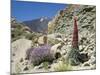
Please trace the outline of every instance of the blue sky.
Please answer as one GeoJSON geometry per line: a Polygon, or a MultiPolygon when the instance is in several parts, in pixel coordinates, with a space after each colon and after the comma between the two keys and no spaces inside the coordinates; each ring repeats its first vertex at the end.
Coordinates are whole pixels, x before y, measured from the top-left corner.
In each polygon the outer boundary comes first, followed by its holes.
{"type": "Polygon", "coordinates": [[[23,21],[35,19],[42,17],[47,17],[51,18],[55,16],[59,10],[65,9],[64,8],[68,5],[66,4],[49,3],[45,3],[35,2],[31,2],[17,1],[13,0],[12,2],[11,9],[11,16],[15,17],[18,19],[16,20],[23,21]]]}

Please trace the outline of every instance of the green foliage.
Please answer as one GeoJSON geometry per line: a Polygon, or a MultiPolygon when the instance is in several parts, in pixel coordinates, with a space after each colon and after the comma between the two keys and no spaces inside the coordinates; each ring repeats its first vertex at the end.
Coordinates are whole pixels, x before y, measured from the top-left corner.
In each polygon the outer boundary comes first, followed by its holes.
{"type": "Polygon", "coordinates": [[[45,70],[46,69],[47,71],[49,63],[50,62],[43,62],[43,66],[45,70]]]}
{"type": "Polygon", "coordinates": [[[16,28],[13,32],[16,36],[20,36],[23,32],[22,30],[16,28]]]}
{"type": "Polygon", "coordinates": [[[19,25],[16,25],[16,28],[20,30],[21,30],[23,26],[21,24],[17,24],[19,25]]]}
{"type": "Polygon", "coordinates": [[[31,39],[35,36],[33,34],[29,33],[23,33],[23,36],[26,36],[24,37],[30,40],[33,40],[31,39]]]}
{"type": "Polygon", "coordinates": [[[16,28],[12,31],[11,30],[12,34],[11,32],[12,41],[14,41],[20,38],[23,33],[23,31],[16,28]]]}
{"type": "Polygon", "coordinates": [[[62,42],[56,39],[48,38],[48,42],[50,45],[54,45],[59,43],[62,42]]]}
{"type": "Polygon", "coordinates": [[[57,71],[68,71],[72,70],[72,66],[66,62],[62,61],[62,63],[60,63],[54,68],[56,72],[57,71]]]}
{"type": "Polygon", "coordinates": [[[14,29],[12,30],[11,31],[11,35],[12,41],[14,41],[20,38],[24,32],[23,29],[23,25],[19,24],[14,24],[16,25],[12,24],[14,25],[14,29]]]}

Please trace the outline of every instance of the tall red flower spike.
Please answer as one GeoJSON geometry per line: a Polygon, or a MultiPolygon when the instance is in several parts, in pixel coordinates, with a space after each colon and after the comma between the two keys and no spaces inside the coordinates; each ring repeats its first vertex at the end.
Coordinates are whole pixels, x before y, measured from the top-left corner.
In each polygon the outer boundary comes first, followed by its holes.
{"type": "Polygon", "coordinates": [[[77,23],[77,19],[78,18],[74,17],[74,28],[73,32],[72,45],[73,48],[78,48],[78,30],[77,23]]]}

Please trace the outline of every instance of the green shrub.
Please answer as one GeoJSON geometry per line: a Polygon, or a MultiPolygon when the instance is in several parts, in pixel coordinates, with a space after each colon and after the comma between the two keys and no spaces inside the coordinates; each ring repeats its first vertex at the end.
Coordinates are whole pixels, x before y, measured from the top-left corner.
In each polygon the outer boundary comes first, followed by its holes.
{"type": "Polygon", "coordinates": [[[56,72],[57,71],[67,71],[72,70],[72,66],[70,64],[63,62],[61,63],[60,63],[54,68],[56,72]]]}
{"type": "Polygon", "coordinates": [[[48,42],[50,45],[54,45],[59,43],[62,42],[56,39],[48,38],[48,42]]]}
{"type": "Polygon", "coordinates": [[[16,28],[12,31],[11,30],[11,35],[12,41],[16,41],[17,39],[21,39],[20,38],[24,32],[23,31],[16,28]]]}
{"type": "Polygon", "coordinates": [[[45,70],[46,69],[47,71],[49,63],[47,62],[43,62],[43,66],[45,70]]]}
{"type": "Polygon", "coordinates": [[[35,36],[33,34],[29,33],[23,33],[23,36],[27,37],[25,38],[31,40],[33,40],[31,39],[35,36]]]}

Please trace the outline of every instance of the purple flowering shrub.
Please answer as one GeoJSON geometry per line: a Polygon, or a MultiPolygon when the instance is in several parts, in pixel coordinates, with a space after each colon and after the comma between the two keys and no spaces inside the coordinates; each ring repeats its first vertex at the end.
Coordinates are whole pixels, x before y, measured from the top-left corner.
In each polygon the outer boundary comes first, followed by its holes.
{"type": "Polygon", "coordinates": [[[49,62],[55,59],[53,55],[50,51],[51,47],[50,45],[45,45],[35,48],[31,48],[27,50],[26,55],[27,53],[27,57],[31,62],[32,63],[34,64],[32,65],[38,65],[42,62],[46,61],[50,61],[49,62]]]}

